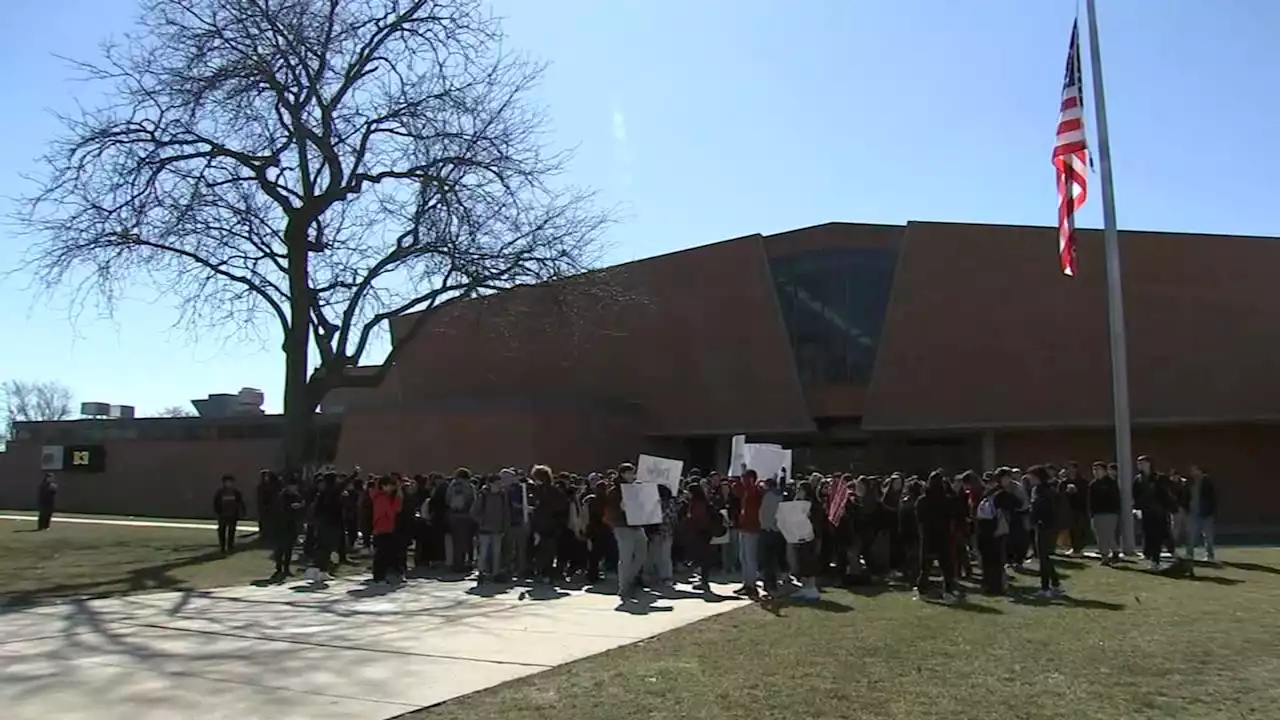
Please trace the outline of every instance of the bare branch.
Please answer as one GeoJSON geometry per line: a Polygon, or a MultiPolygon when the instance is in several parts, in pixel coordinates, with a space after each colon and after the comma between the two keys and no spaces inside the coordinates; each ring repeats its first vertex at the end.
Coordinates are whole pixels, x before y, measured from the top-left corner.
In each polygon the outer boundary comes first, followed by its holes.
{"type": "Polygon", "coordinates": [[[315,347],[319,365],[301,387],[291,364],[284,405],[316,407],[325,392],[347,383],[396,318],[502,289],[571,276],[593,267],[611,214],[596,209],[593,194],[560,182],[569,156],[546,147],[544,113],[528,100],[544,66],[505,50],[500,26],[481,0],[143,0],[138,33],[104,44],[100,59],[72,66],[105,92],[105,104],[60,117],[64,130],[42,159],[45,173],[15,215],[31,239],[24,268],[40,291],[70,290],[75,301],[110,313],[125,294],[144,287],[178,307],[181,320],[194,328],[257,329],[264,320],[287,338],[309,337],[309,343],[287,345],[296,359],[302,347],[315,347]]]}

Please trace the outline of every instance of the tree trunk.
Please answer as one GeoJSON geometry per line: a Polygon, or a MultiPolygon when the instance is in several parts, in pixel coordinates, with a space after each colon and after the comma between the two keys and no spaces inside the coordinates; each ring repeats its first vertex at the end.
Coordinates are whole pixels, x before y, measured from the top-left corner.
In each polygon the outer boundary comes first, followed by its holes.
{"type": "Polygon", "coordinates": [[[286,373],[284,395],[284,468],[286,472],[301,471],[308,461],[307,450],[315,406],[308,394],[310,327],[310,296],[306,223],[290,221],[285,234],[288,251],[290,310],[290,323],[284,342],[284,350],[286,357],[286,373]]]}

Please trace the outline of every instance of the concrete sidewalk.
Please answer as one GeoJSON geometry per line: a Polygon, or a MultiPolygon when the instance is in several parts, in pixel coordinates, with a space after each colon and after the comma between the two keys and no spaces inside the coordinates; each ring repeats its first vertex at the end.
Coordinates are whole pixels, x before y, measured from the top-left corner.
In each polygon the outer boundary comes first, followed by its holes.
{"type": "MultiPolygon", "coordinates": [[[[144,527],[158,527],[184,529],[194,529],[217,530],[218,524],[212,521],[204,522],[129,519],[97,518],[56,515],[53,520],[54,524],[68,523],[144,527]]],[[[37,519],[37,515],[15,514],[0,514],[0,520],[19,521],[29,521],[34,523],[37,519]]],[[[252,521],[242,521],[248,527],[237,527],[237,535],[251,534],[257,532],[257,523],[252,521]]]]}
{"type": "Polygon", "coordinates": [[[0,613],[0,706],[4,719],[170,720],[180,717],[225,720],[306,718],[360,720],[385,719],[643,639],[742,605],[721,585],[708,597],[685,590],[651,602],[620,605],[616,596],[580,591],[516,588],[494,594],[475,589],[472,583],[414,580],[394,590],[338,580],[321,590],[302,584],[145,595],[74,602],[0,613]]]}

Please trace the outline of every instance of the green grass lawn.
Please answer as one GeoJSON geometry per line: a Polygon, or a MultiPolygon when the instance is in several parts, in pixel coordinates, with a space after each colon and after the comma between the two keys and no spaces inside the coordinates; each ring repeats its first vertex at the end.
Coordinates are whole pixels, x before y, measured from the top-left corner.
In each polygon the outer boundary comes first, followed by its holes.
{"type": "Polygon", "coordinates": [[[1062,561],[1063,574],[1074,599],[1043,604],[1028,597],[1038,586],[1033,576],[1019,577],[1014,599],[991,599],[971,594],[969,603],[951,607],[914,601],[908,592],[828,590],[820,606],[754,605],[646,641],[406,716],[415,720],[573,718],[577,720],[634,720],[659,718],[808,720],[813,718],[1074,720],[1280,718],[1280,551],[1272,549],[1223,550],[1224,568],[1199,567],[1196,579],[1177,579],[1145,573],[1136,564],[1114,569],[1096,567],[1095,561],[1062,561]]]}
{"type": "Polygon", "coordinates": [[[256,523],[245,522],[236,553],[224,557],[219,550],[214,529],[143,527],[58,522],[56,516],[51,530],[34,532],[34,523],[27,521],[0,520],[0,605],[18,605],[75,597],[89,597],[151,591],[196,589],[247,584],[267,578],[274,568],[269,551],[256,543],[256,523]]]}

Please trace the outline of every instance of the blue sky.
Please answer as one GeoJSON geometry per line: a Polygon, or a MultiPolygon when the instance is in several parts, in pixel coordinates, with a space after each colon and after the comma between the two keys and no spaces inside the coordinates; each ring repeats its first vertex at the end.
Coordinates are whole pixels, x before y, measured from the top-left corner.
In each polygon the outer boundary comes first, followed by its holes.
{"type": "MultiPolygon", "coordinates": [[[[556,143],[577,149],[571,180],[598,188],[604,202],[621,206],[624,220],[610,232],[611,261],[630,260],[750,233],[769,233],[832,221],[901,223],[912,219],[1049,225],[1055,221],[1055,189],[1049,160],[1070,23],[1077,6],[1068,0],[698,0],[499,0],[512,44],[552,63],[536,98],[548,107],[556,143]]],[[[1272,210],[1280,195],[1280,138],[1273,129],[1280,101],[1280,3],[1275,0],[1099,0],[1120,227],[1280,236],[1280,221],[1272,210]]],[[[127,303],[112,320],[83,316],[73,323],[58,303],[34,305],[19,278],[0,283],[7,351],[0,355],[0,378],[61,380],[81,399],[130,404],[145,412],[250,385],[266,391],[268,410],[280,409],[283,365],[277,337],[248,344],[209,334],[198,340],[171,328],[176,313],[162,305],[127,303]]],[[[135,7],[132,0],[10,0],[0,24],[0,196],[11,197],[28,189],[20,177],[55,129],[47,112],[91,100],[55,54],[93,58],[98,40],[128,30],[135,7]]],[[[0,225],[0,268],[12,268],[22,241],[0,225]]],[[[1100,225],[1101,206],[1096,194],[1082,211],[1081,226],[1100,225]]]]}

